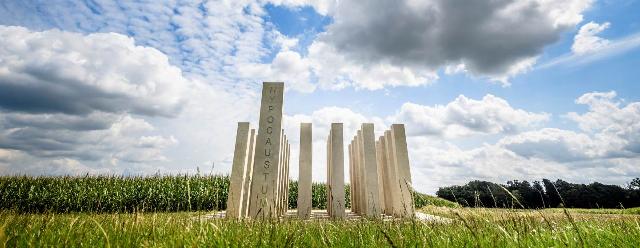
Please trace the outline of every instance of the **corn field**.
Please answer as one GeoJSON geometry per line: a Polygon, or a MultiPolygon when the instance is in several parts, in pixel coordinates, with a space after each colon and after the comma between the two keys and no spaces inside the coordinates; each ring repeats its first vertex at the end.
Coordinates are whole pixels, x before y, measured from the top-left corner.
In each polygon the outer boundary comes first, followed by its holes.
{"type": "MultiPolygon", "coordinates": [[[[85,212],[103,212],[107,213],[132,212],[160,212],[225,210],[229,185],[229,177],[224,175],[174,175],[166,176],[133,177],[117,176],[49,177],[11,176],[0,177],[0,209],[29,213],[55,212],[60,213],[85,212]]],[[[326,209],[326,189],[323,183],[312,183],[312,206],[316,209],[326,209]]],[[[297,205],[298,183],[291,180],[289,190],[289,208],[294,209],[297,205]]],[[[435,198],[415,192],[415,203],[418,208],[430,203],[428,199],[435,198]]],[[[350,208],[349,185],[345,185],[346,208],[350,208]]]]}

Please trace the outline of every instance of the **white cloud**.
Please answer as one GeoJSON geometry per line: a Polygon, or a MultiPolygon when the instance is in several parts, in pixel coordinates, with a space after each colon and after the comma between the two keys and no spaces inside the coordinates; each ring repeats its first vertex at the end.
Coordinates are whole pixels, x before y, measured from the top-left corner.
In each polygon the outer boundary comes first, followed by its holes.
{"type": "Polygon", "coordinates": [[[530,69],[545,47],[559,40],[561,34],[582,21],[582,14],[591,4],[592,0],[553,1],[541,0],[513,1],[401,1],[391,2],[370,0],[372,1],[340,1],[333,14],[334,22],[327,27],[327,31],[320,36],[319,41],[326,43],[353,63],[360,65],[390,64],[397,67],[415,71],[428,70],[434,71],[452,64],[464,64],[467,71],[473,75],[486,77],[508,84],[508,78],[530,69]]]}
{"type": "Polygon", "coordinates": [[[334,90],[340,90],[350,86],[357,89],[378,90],[386,87],[409,86],[417,86],[426,85],[436,80],[438,76],[436,72],[428,69],[418,70],[403,66],[395,66],[389,63],[365,64],[360,64],[348,59],[326,43],[314,41],[309,47],[307,56],[303,56],[299,53],[288,49],[286,43],[281,51],[277,53],[273,60],[268,63],[251,63],[240,65],[238,71],[244,79],[256,78],[265,81],[283,81],[287,83],[287,87],[302,92],[313,92],[318,86],[323,89],[334,90]]]}
{"type": "Polygon", "coordinates": [[[114,33],[105,34],[101,33],[88,35],[54,30],[39,32],[33,32],[21,27],[0,26],[0,58],[0,88],[0,107],[10,110],[37,113],[65,113],[75,115],[84,115],[96,111],[110,112],[114,113],[127,112],[144,115],[174,116],[179,112],[182,105],[182,95],[187,83],[179,68],[169,65],[167,56],[155,49],[135,45],[133,39],[114,33]]]}
{"type": "Polygon", "coordinates": [[[610,24],[608,22],[601,24],[590,22],[581,27],[578,32],[574,38],[574,42],[571,48],[572,51],[577,54],[582,54],[591,52],[595,52],[604,48],[609,45],[610,41],[606,39],[602,38],[596,35],[609,28],[610,24]]]}
{"type": "MultiPolygon", "coordinates": [[[[508,87],[510,78],[532,69],[544,47],[558,40],[561,33],[582,21],[582,12],[591,5],[591,0],[554,1],[532,0],[528,1],[502,2],[481,1],[473,4],[446,1],[431,1],[427,2],[405,1],[391,4],[380,1],[339,2],[335,1],[272,1],[272,3],[289,7],[312,6],[322,14],[330,15],[335,21],[308,47],[306,56],[289,50],[289,45],[280,45],[281,49],[271,62],[252,62],[238,67],[245,80],[261,74],[259,78],[282,78],[291,83],[293,89],[307,92],[314,91],[316,83],[321,89],[340,90],[350,86],[357,89],[378,90],[388,87],[407,86],[413,87],[427,85],[438,79],[438,70],[445,67],[445,73],[462,72],[489,79],[508,87]],[[285,69],[280,68],[285,61],[291,61],[285,69]],[[458,65],[458,69],[454,71],[451,64],[458,65]],[[478,8],[486,13],[477,15],[478,8]],[[374,15],[362,14],[374,12],[378,13],[374,15]]],[[[279,44],[283,44],[281,38],[274,41],[279,44]]]]}
{"type": "Polygon", "coordinates": [[[598,141],[599,145],[607,147],[607,156],[612,157],[637,157],[640,153],[640,102],[633,102],[621,107],[621,103],[615,99],[616,92],[612,91],[610,92],[595,92],[584,94],[576,100],[576,104],[584,104],[589,107],[589,111],[583,114],[572,112],[567,114],[568,118],[578,123],[579,127],[587,133],[591,133],[598,141]]]}
{"type": "MultiPolygon", "coordinates": [[[[298,158],[298,151],[300,124],[304,122],[312,123],[313,143],[313,174],[313,180],[319,182],[326,181],[326,141],[331,127],[331,123],[343,123],[343,140],[345,144],[345,175],[348,175],[348,165],[347,146],[360,127],[362,123],[374,123],[376,135],[381,135],[387,125],[383,119],[375,116],[367,116],[353,111],[347,108],[337,107],[324,107],[314,111],[309,115],[304,114],[284,115],[283,127],[291,145],[291,164],[297,164],[298,158]]],[[[290,169],[290,176],[297,178],[299,169],[295,166],[290,169]]]]}
{"type": "Polygon", "coordinates": [[[190,88],[192,83],[182,76],[181,70],[169,64],[167,56],[153,48],[135,45],[132,38],[113,33],[82,34],[55,30],[38,32],[19,27],[0,26],[0,34],[5,38],[0,41],[0,133],[0,147],[4,151],[10,151],[12,161],[4,166],[6,171],[51,173],[64,174],[66,168],[68,173],[87,172],[112,172],[136,171],[137,163],[168,160],[162,153],[167,148],[178,143],[174,137],[154,134],[157,130],[146,118],[176,117],[186,103],[185,94],[190,88]]]}
{"type": "Polygon", "coordinates": [[[322,88],[335,90],[344,88],[350,86],[359,89],[378,90],[386,87],[409,86],[416,86],[427,85],[436,80],[438,76],[436,72],[427,68],[421,69],[416,69],[405,66],[398,66],[387,62],[369,63],[364,64],[351,60],[346,56],[327,43],[321,42],[314,42],[309,48],[308,58],[312,66],[312,69],[318,78],[318,82],[322,88]]]}
{"type": "Polygon", "coordinates": [[[448,137],[452,138],[455,137],[467,136],[473,134],[482,134],[513,133],[526,129],[535,127],[547,121],[550,115],[545,113],[534,113],[511,107],[507,101],[501,98],[491,95],[486,95],[480,100],[469,99],[461,94],[453,101],[445,105],[427,106],[411,103],[407,103],[403,104],[399,111],[392,119],[398,122],[407,124],[407,130],[409,135],[430,135],[448,137]]]}
{"type": "Polygon", "coordinates": [[[590,110],[583,114],[571,113],[566,115],[581,127],[582,132],[552,128],[545,128],[507,135],[494,144],[485,144],[479,147],[464,150],[444,139],[433,139],[423,136],[415,136],[408,138],[414,176],[424,175],[431,180],[417,181],[417,188],[433,193],[440,186],[454,184],[462,184],[472,180],[485,180],[499,182],[515,179],[538,180],[545,178],[553,179],[558,178],[574,182],[587,183],[595,181],[620,185],[640,175],[640,139],[640,103],[636,102],[630,103],[623,107],[615,98],[615,92],[594,92],[585,94],[577,99],[575,103],[588,105],[590,110]]]}
{"type": "Polygon", "coordinates": [[[618,39],[607,39],[597,36],[601,32],[608,28],[610,25],[608,22],[601,24],[590,22],[581,27],[578,34],[574,37],[574,43],[572,46],[572,52],[554,58],[536,67],[535,69],[543,69],[555,66],[568,66],[572,67],[585,65],[591,63],[605,59],[631,51],[640,47],[640,33],[634,33],[618,39]]]}
{"type": "Polygon", "coordinates": [[[308,60],[301,58],[300,54],[293,51],[286,50],[278,53],[270,64],[265,64],[253,63],[241,65],[239,71],[244,78],[251,79],[257,79],[263,81],[280,81],[286,83],[286,90],[292,89],[295,90],[308,93],[314,91],[316,87],[312,82],[310,67],[308,60]]]}
{"type": "Polygon", "coordinates": [[[498,143],[498,145],[512,151],[520,156],[527,158],[538,158],[550,161],[565,162],[577,161],[591,159],[599,155],[598,149],[603,147],[597,145],[588,135],[571,131],[552,128],[546,128],[538,130],[531,131],[503,138],[498,143]]]}
{"type": "Polygon", "coordinates": [[[640,161],[639,157],[603,158],[594,158],[584,159],[584,144],[580,144],[579,148],[573,147],[582,135],[563,130],[544,130],[535,133],[522,135],[521,138],[528,138],[529,140],[518,140],[523,143],[508,143],[517,141],[504,139],[493,145],[485,144],[479,147],[464,150],[453,144],[439,140],[433,140],[425,136],[409,137],[408,142],[414,187],[422,192],[433,193],[440,187],[451,185],[461,185],[473,180],[482,180],[503,183],[509,180],[522,180],[561,179],[579,183],[590,183],[595,181],[606,183],[622,185],[640,174],[640,169],[637,165],[640,161]],[[544,137],[548,132],[551,137],[544,137]],[[537,140],[533,139],[538,134],[537,140]]]}

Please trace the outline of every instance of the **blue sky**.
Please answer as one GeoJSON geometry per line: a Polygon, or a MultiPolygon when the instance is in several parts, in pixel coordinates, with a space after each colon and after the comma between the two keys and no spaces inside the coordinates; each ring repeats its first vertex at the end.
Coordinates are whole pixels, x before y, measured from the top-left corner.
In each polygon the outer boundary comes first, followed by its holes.
{"type": "MultiPolygon", "coordinates": [[[[256,126],[261,81],[284,81],[286,86],[284,127],[292,142],[292,165],[297,165],[298,122],[314,123],[314,181],[324,181],[324,141],[330,122],[345,122],[347,141],[361,122],[373,122],[379,134],[393,123],[406,123],[414,185],[417,189],[431,194],[439,187],[476,179],[503,182],[510,179],[535,180],[559,178],[583,183],[594,181],[621,185],[640,175],[640,69],[640,0],[615,1],[576,0],[562,1],[477,1],[472,4],[461,1],[327,1],[172,1],[161,3],[128,1],[3,1],[0,5],[1,44],[0,54],[0,124],[0,174],[65,174],[104,173],[131,174],[208,172],[229,173],[236,122],[249,121],[256,126]]],[[[292,168],[290,177],[297,178],[297,168],[292,168]]]]}

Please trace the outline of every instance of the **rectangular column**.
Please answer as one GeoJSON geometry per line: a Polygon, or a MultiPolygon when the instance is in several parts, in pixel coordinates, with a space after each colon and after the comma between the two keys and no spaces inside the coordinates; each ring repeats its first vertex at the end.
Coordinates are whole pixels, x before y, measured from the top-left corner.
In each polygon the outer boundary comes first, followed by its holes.
{"type": "Polygon", "coordinates": [[[251,193],[251,198],[249,210],[249,216],[253,218],[276,217],[277,213],[275,210],[276,194],[276,185],[277,167],[279,163],[280,145],[280,139],[282,122],[284,83],[280,82],[274,83],[269,83],[265,82],[263,84],[258,133],[256,140],[255,165],[252,178],[251,193]]]}
{"type": "Polygon", "coordinates": [[[385,170],[387,176],[390,183],[389,187],[390,191],[390,200],[392,204],[388,207],[394,216],[401,217],[401,211],[403,208],[403,204],[400,197],[401,194],[399,186],[396,166],[396,162],[394,158],[393,143],[391,135],[391,131],[387,130],[384,135],[386,152],[386,164],[387,166],[385,170]]]}
{"type": "Polygon", "coordinates": [[[333,129],[329,129],[329,134],[327,140],[327,178],[326,189],[325,187],[327,201],[326,206],[328,215],[331,216],[332,214],[332,205],[333,207],[332,200],[332,166],[332,140],[331,142],[332,134],[333,129]]]}
{"type": "Polygon", "coordinates": [[[252,180],[254,164],[253,161],[255,153],[255,148],[256,130],[251,128],[250,135],[250,141],[247,166],[245,172],[245,178],[243,188],[243,197],[242,210],[241,215],[243,218],[248,216],[249,203],[250,195],[250,189],[252,180]]]}
{"type": "Polygon", "coordinates": [[[383,168],[384,164],[382,160],[381,159],[381,155],[382,155],[380,142],[379,140],[375,140],[375,147],[376,155],[377,169],[378,183],[379,201],[380,209],[381,213],[384,213],[385,207],[384,182],[383,177],[383,168]]]}
{"type": "Polygon", "coordinates": [[[362,126],[362,136],[363,166],[365,182],[365,193],[366,209],[365,214],[366,216],[375,218],[380,217],[380,206],[378,184],[377,165],[375,145],[374,126],[372,123],[364,123],[362,126]]]}
{"type": "Polygon", "coordinates": [[[288,140],[286,134],[285,136],[285,140],[283,148],[284,149],[283,156],[282,170],[281,183],[281,213],[284,214],[286,207],[285,202],[286,204],[286,191],[287,193],[286,186],[286,179],[287,177],[286,172],[288,164],[287,157],[288,159],[288,140]]]}
{"type": "Polygon", "coordinates": [[[310,217],[312,206],[312,123],[301,123],[300,129],[299,164],[298,196],[297,203],[298,217],[302,219],[307,219],[310,217]]]}
{"type": "Polygon", "coordinates": [[[244,196],[243,189],[245,178],[245,171],[247,168],[247,164],[249,152],[250,135],[249,137],[250,127],[248,122],[239,122],[238,124],[236,138],[233,161],[232,162],[232,169],[230,179],[230,183],[227,201],[226,217],[238,219],[241,218],[243,197],[244,196]]]}
{"type": "Polygon", "coordinates": [[[331,211],[329,216],[332,218],[345,218],[345,207],[344,184],[344,155],[343,132],[343,123],[332,123],[331,125],[329,149],[330,151],[330,160],[329,169],[330,175],[327,176],[330,178],[330,200],[329,202],[331,211]]]}
{"type": "Polygon", "coordinates": [[[353,143],[354,142],[350,142],[347,150],[349,153],[349,200],[351,203],[351,212],[354,212],[355,214],[355,202],[353,196],[353,186],[354,188],[353,179],[353,156],[351,153],[351,143],[353,143]]]}
{"type": "Polygon", "coordinates": [[[393,124],[391,128],[391,137],[393,141],[393,157],[395,162],[400,192],[400,197],[402,204],[400,215],[403,217],[412,217],[414,214],[414,205],[412,192],[413,192],[411,180],[410,168],[408,154],[404,124],[393,124]]]}
{"type": "Polygon", "coordinates": [[[366,193],[366,183],[365,179],[366,175],[364,164],[364,156],[362,134],[362,130],[358,130],[357,134],[356,143],[357,148],[356,155],[357,172],[356,172],[358,183],[359,188],[358,192],[359,202],[359,214],[366,215],[368,201],[367,203],[366,198],[367,200],[366,193]]]}
{"type": "Polygon", "coordinates": [[[354,185],[354,190],[352,193],[354,196],[355,210],[354,212],[359,214],[360,212],[361,207],[360,200],[360,184],[359,179],[360,179],[358,171],[358,155],[357,134],[353,139],[351,143],[352,145],[352,151],[353,169],[353,177],[352,175],[353,180],[352,182],[354,185]]]}
{"type": "Polygon", "coordinates": [[[379,171],[381,175],[384,198],[384,213],[388,215],[393,215],[393,208],[394,200],[392,196],[392,189],[390,185],[390,177],[389,166],[387,156],[386,140],[384,135],[379,138],[379,143],[380,162],[381,166],[379,166],[379,171]]]}
{"type": "Polygon", "coordinates": [[[284,210],[285,214],[288,210],[289,208],[289,176],[290,156],[290,144],[287,144],[287,154],[286,158],[285,177],[285,206],[284,210]]]}

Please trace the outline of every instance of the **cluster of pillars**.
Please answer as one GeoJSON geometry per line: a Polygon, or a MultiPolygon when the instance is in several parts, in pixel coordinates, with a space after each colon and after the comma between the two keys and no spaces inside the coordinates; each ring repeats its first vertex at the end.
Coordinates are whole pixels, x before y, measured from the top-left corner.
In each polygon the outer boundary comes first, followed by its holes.
{"type": "Polygon", "coordinates": [[[414,210],[409,163],[404,124],[393,124],[390,130],[386,130],[376,141],[373,123],[363,123],[349,146],[350,182],[352,211],[363,216],[374,218],[382,214],[399,217],[410,217],[414,215],[414,210]]]}
{"type": "Polygon", "coordinates": [[[250,129],[248,121],[238,123],[235,148],[227,202],[226,217],[231,218],[270,218],[282,216],[288,209],[288,202],[290,145],[282,127],[282,118],[284,83],[280,82],[272,83],[265,82],[263,86],[258,130],[250,129]]]}
{"type": "MultiPolygon", "coordinates": [[[[228,195],[226,217],[235,219],[246,218],[276,218],[284,215],[288,211],[290,145],[282,127],[282,119],[284,82],[272,83],[264,82],[263,86],[258,130],[252,129],[249,122],[239,122],[236,135],[236,140],[228,195]]],[[[376,141],[373,123],[364,123],[348,147],[349,157],[349,170],[352,211],[363,216],[375,218],[385,214],[400,217],[413,217],[413,206],[411,182],[405,132],[403,124],[394,124],[376,141]]],[[[342,218],[346,217],[345,202],[343,123],[332,123],[327,140],[327,210],[330,218],[342,218]]],[[[297,201],[298,217],[305,219],[311,217],[312,201],[312,123],[300,123],[300,143],[298,197],[297,201]]]]}

